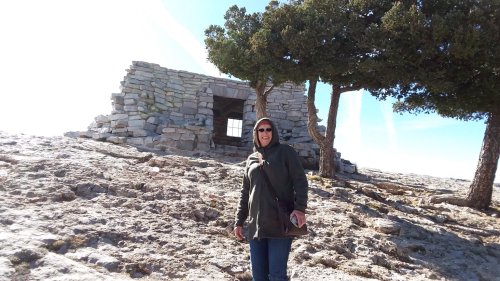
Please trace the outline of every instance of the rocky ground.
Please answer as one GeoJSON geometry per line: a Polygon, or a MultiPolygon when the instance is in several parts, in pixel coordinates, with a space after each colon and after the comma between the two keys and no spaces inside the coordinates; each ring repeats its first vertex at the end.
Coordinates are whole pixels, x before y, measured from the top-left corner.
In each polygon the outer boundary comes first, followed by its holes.
{"type": "MultiPolygon", "coordinates": [[[[10,135],[0,132],[0,280],[250,280],[248,247],[246,243],[236,241],[231,232],[243,167],[241,162],[204,157],[190,157],[142,151],[129,147],[83,139],[10,135]]],[[[444,203],[434,204],[428,199],[445,194],[465,195],[469,183],[463,180],[437,178],[411,174],[388,173],[371,169],[361,169],[358,175],[339,175],[335,181],[322,179],[309,172],[310,194],[308,216],[310,235],[294,240],[289,265],[289,274],[295,280],[500,280],[500,186],[495,186],[492,208],[486,212],[444,203]]]]}

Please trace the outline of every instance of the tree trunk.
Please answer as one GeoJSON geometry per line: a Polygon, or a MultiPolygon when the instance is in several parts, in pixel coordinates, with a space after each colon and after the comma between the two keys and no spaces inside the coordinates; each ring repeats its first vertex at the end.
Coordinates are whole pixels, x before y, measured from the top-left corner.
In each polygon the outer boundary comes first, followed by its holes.
{"type": "Polygon", "coordinates": [[[314,79],[309,80],[309,86],[307,99],[308,117],[308,131],[311,136],[320,149],[319,170],[319,176],[327,178],[333,178],[335,175],[335,158],[333,145],[334,141],[338,108],[341,91],[339,86],[332,86],[331,100],[330,105],[327,122],[327,129],[324,137],[318,132],[317,127],[318,123],[317,110],[314,103],[317,83],[317,78],[314,79]]]}
{"type": "Polygon", "coordinates": [[[266,107],[267,105],[267,94],[271,91],[267,91],[265,90],[266,86],[266,83],[259,81],[258,81],[255,88],[256,92],[256,100],[255,105],[256,115],[256,119],[259,120],[260,118],[267,117],[266,107]]]}
{"type": "Polygon", "coordinates": [[[329,146],[325,144],[320,146],[320,153],[319,170],[319,174],[321,177],[330,178],[334,178],[335,174],[335,165],[333,151],[333,147],[329,147],[329,146]]]}
{"type": "Polygon", "coordinates": [[[336,85],[332,85],[331,99],[329,109],[327,120],[327,126],[325,136],[325,151],[324,156],[329,158],[327,166],[323,169],[326,171],[330,171],[331,176],[329,177],[332,178],[335,176],[335,159],[334,144],[336,125],[337,116],[340,98],[341,93],[340,86],[336,85]]]}
{"type": "Polygon", "coordinates": [[[317,129],[318,119],[317,114],[317,110],[314,103],[317,83],[318,77],[309,80],[309,85],[307,97],[308,121],[307,129],[310,135],[316,144],[318,144],[320,150],[319,169],[319,175],[322,177],[332,177],[330,173],[325,170],[325,165],[328,166],[328,159],[332,159],[325,154],[325,137],[319,133],[317,129]]]}
{"type": "Polygon", "coordinates": [[[467,197],[468,206],[477,209],[487,209],[491,203],[494,180],[500,154],[500,113],[490,113],[487,123],[481,151],[478,164],[472,184],[470,185],[467,197]]]}

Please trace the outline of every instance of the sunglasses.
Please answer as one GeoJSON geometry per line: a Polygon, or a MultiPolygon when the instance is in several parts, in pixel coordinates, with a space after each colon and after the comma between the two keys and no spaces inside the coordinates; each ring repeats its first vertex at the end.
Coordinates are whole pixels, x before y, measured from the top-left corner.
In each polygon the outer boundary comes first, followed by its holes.
{"type": "Polygon", "coordinates": [[[258,131],[261,132],[265,132],[263,131],[270,132],[272,131],[272,128],[259,128],[258,131]]]}

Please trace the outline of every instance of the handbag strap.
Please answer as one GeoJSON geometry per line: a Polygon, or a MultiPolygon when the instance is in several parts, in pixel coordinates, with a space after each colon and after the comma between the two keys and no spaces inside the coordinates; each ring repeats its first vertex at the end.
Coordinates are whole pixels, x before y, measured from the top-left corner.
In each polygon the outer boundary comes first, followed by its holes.
{"type": "Polygon", "coordinates": [[[278,197],[276,192],[267,174],[263,168],[263,164],[262,166],[261,164],[260,169],[269,188],[272,194],[275,198],[278,202],[279,201],[279,197],[278,197]]]}

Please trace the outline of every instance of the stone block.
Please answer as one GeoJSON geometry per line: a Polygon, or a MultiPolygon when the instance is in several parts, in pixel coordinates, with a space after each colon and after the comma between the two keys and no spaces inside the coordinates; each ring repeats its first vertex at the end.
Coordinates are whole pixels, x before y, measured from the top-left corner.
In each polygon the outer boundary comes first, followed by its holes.
{"type": "Polygon", "coordinates": [[[196,138],[195,134],[191,133],[183,133],[182,135],[181,133],[180,140],[185,141],[192,141],[190,140],[194,141],[196,138]]]}
{"type": "Polygon", "coordinates": [[[155,140],[153,136],[147,136],[149,137],[145,137],[144,140],[144,145],[148,147],[154,147],[154,141],[155,143],[154,139],[155,140]]]}
{"type": "Polygon", "coordinates": [[[195,110],[198,106],[196,102],[194,101],[184,101],[183,103],[183,107],[190,108],[194,108],[195,110]]]}
{"type": "Polygon", "coordinates": [[[144,138],[140,137],[134,137],[130,138],[127,138],[127,139],[126,143],[132,145],[144,146],[144,138]]]}
{"type": "Polygon", "coordinates": [[[148,131],[147,131],[143,129],[133,128],[129,127],[128,130],[130,132],[131,132],[133,137],[144,137],[148,135],[148,131]]]}
{"type": "Polygon", "coordinates": [[[245,90],[240,90],[236,93],[235,98],[238,99],[245,100],[250,96],[250,92],[245,90]]]}
{"type": "Polygon", "coordinates": [[[95,117],[95,119],[94,119],[96,123],[105,123],[109,122],[109,120],[108,116],[101,115],[97,115],[99,116],[95,117]]]}
{"type": "Polygon", "coordinates": [[[114,120],[128,119],[129,116],[130,115],[122,113],[124,114],[114,114],[109,117],[109,120],[113,121],[114,120]]]}
{"type": "Polygon", "coordinates": [[[149,92],[153,93],[155,89],[155,88],[149,85],[140,85],[139,88],[140,90],[149,92]]]}
{"type": "Polygon", "coordinates": [[[154,74],[153,73],[139,70],[136,70],[135,75],[143,77],[154,78],[154,74]]]}
{"type": "Polygon", "coordinates": [[[166,135],[168,134],[163,134],[162,136],[162,140],[180,140],[181,136],[181,134],[177,133],[169,133],[171,134],[166,135]]]}
{"type": "Polygon", "coordinates": [[[204,108],[199,108],[198,110],[198,114],[203,114],[209,116],[213,116],[213,111],[212,109],[204,108]]]}
{"type": "Polygon", "coordinates": [[[287,116],[288,118],[293,117],[302,117],[305,115],[300,111],[289,111],[288,113],[287,111],[287,116]]]}
{"type": "Polygon", "coordinates": [[[169,110],[169,106],[165,104],[158,103],[154,104],[151,108],[153,109],[154,108],[158,109],[158,111],[167,111],[169,110]]]}
{"type": "Polygon", "coordinates": [[[112,102],[115,104],[122,105],[124,104],[124,100],[123,96],[115,96],[117,97],[112,97],[112,102]]]}
{"type": "Polygon", "coordinates": [[[105,141],[107,138],[111,136],[111,134],[109,133],[94,133],[91,135],[92,139],[101,141],[105,141]]]}
{"type": "Polygon", "coordinates": [[[294,128],[293,124],[294,123],[288,120],[280,120],[278,121],[279,127],[283,130],[292,130],[294,128]]]}
{"type": "Polygon", "coordinates": [[[103,127],[105,128],[100,128],[98,131],[98,133],[102,134],[107,133],[111,133],[111,128],[107,127],[103,127]]]}
{"type": "Polygon", "coordinates": [[[111,127],[114,128],[124,128],[128,126],[128,120],[122,119],[121,120],[111,121],[111,127]]]}
{"type": "Polygon", "coordinates": [[[131,106],[124,106],[123,109],[125,112],[131,112],[138,111],[138,110],[137,106],[133,105],[129,105],[131,106]]]}
{"type": "Polygon", "coordinates": [[[155,97],[154,104],[159,104],[166,105],[166,99],[162,97],[155,97]]]}
{"type": "Polygon", "coordinates": [[[183,150],[192,151],[193,151],[195,147],[195,143],[194,140],[183,140],[178,142],[177,141],[176,148],[183,150]]]}
{"type": "Polygon", "coordinates": [[[149,132],[155,132],[157,127],[157,125],[149,123],[146,123],[144,126],[144,130],[148,131],[149,132]]]}
{"type": "Polygon", "coordinates": [[[205,126],[211,130],[212,132],[213,128],[213,118],[207,118],[205,121],[205,126]]]}
{"type": "Polygon", "coordinates": [[[137,100],[128,98],[124,100],[124,104],[127,105],[134,105],[138,103],[135,101],[137,100]]]}
{"type": "Polygon", "coordinates": [[[158,144],[156,145],[159,146],[172,148],[176,148],[176,146],[178,142],[177,140],[172,140],[168,139],[170,140],[164,140],[162,141],[158,144]]]}
{"type": "Polygon", "coordinates": [[[184,106],[179,109],[179,111],[180,113],[185,114],[193,114],[193,115],[197,113],[198,112],[197,108],[185,107],[184,106]]]}
{"type": "Polygon", "coordinates": [[[127,140],[127,138],[125,137],[113,136],[111,136],[107,138],[106,141],[117,144],[125,144],[127,140]]]}
{"type": "Polygon", "coordinates": [[[199,143],[197,144],[195,149],[197,150],[204,151],[209,151],[210,149],[210,145],[207,143],[199,143]]]}
{"type": "Polygon", "coordinates": [[[113,112],[112,111],[113,115],[115,113],[123,112],[123,107],[125,106],[118,104],[112,104],[113,112]]]}
{"type": "Polygon", "coordinates": [[[112,93],[111,98],[112,99],[121,97],[122,99],[124,96],[124,94],[122,93],[112,93]]]}
{"type": "Polygon", "coordinates": [[[154,125],[158,125],[160,122],[159,118],[154,116],[151,117],[150,116],[147,120],[147,123],[154,124],[154,125]]]}
{"type": "Polygon", "coordinates": [[[128,132],[127,128],[112,128],[112,134],[117,134],[124,133],[128,132]]]}
{"type": "Polygon", "coordinates": [[[244,115],[244,119],[247,120],[252,120],[252,122],[255,122],[256,120],[256,112],[248,112],[244,115]]]}
{"type": "Polygon", "coordinates": [[[179,84],[175,83],[170,83],[170,81],[167,85],[167,87],[176,91],[182,92],[186,91],[185,90],[184,86],[180,85],[182,84],[182,82],[181,80],[179,84]]]}
{"type": "Polygon", "coordinates": [[[138,106],[137,108],[137,112],[138,111],[142,113],[147,113],[149,112],[148,107],[142,106],[138,106]]]}
{"type": "Polygon", "coordinates": [[[151,86],[155,88],[162,88],[162,89],[168,86],[167,85],[165,82],[165,79],[160,79],[156,78],[152,83],[151,81],[151,86]]]}
{"type": "Polygon", "coordinates": [[[143,128],[146,123],[146,121],[141,119],[136,119],[138,120],[129,120],[128,122],[128,126],[130,127],[134,127],[143,128]]]}
{"type": "Polygon", "coordinates": [[[212,135],[211,133],[207,132],[202,132],[198,134],[197,133],[198,141],[199,142],[209,143],[211,139],[212,135]]]}
{"type": "Polygon", "coordinates": [[[162,132],[163,133],[167,134],[174,133],[176,132],[176,128],[168,127],[167,127],[163,129],[162,132]]]}
{"type": "Polygon", "coordinates": [[[184,114],[177,112],[171,112],[170,115],[171,118],[175,117],[182,118],[184,117],[184,114]]]}
{"type": "Polygon", "coordinates": [[[140,93],[127,93],[124,95],[124,99],[131,99],[135,100],[139,99],[140,93]]]}
{"type": "Polygon", "coordinates": [[[198,99],[201,104],[201,102],[208,103],[213,103],[213,96],[201,96],[203,97],[199,97],[199,99],[198,99]]]}

